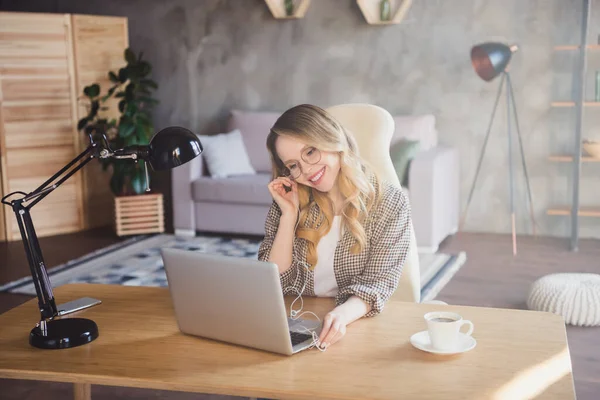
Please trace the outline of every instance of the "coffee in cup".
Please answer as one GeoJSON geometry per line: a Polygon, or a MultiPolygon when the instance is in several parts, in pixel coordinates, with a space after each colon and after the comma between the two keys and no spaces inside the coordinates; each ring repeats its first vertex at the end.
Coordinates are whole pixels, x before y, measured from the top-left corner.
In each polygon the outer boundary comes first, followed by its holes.
{"type": "Polygon", "coordinates": [[[438,318],[434,318],[430,321],[435,322],[455,322],[456,320],[450,318],[446,318],[436,317],[438,318]]]}
{"type": "Polygon", "coordinates": [[[427,313],[424,317],[426,321],[431,342],[432,345],[435,349],[443,351],[454,350],[458,348],[460,328],[464,325],[469,325],[469,330],[464,334],[469,335],[473,334],[474,326],[470,320],[464,320],[461,315],[451,312],[441,311],[443,312],[433,312],[427,313]]]}

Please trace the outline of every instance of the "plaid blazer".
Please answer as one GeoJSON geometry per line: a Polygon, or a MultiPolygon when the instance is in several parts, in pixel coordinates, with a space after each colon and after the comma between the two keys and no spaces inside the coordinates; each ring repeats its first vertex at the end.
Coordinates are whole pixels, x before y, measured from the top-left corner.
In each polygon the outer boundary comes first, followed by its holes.
{"type": "MultiPolygon", "coordinates": [[[[365,315],[369,317],[381,313],[385,303],[397,289],[403,266],[407,257],[410,241],[410,206],[408,198],[402,189],[383,181],[381,187],[383,195],[379,204],[375,205],[363,224],[367,238],[366,244],[360,253],[354,254],[350,252],[354,240],[349,231],[345,230],[336,248],[334,258],[334,272],[338,287],[338,293],[335,297],[336,304],[340,305],[353,295],[357,296],[371,306],[371,311],[365,315]]],[[[294,289],[299,294],[306,282],[306,286],[303,294],[314,296],[314,274],[306,260],[307,243],[305,239],[294,237],[292,263],[289,269],[279,275],[283,291],[294,289]]],[[[258,259],[264,261],[269,259],[272,245],[278,229],[281,211],[274,200],[266,217],[264,239],[259,246],[258,259]]],[[[320,209],[314,202],[309,213],[309,220],[316,221],[320,209]]]]}

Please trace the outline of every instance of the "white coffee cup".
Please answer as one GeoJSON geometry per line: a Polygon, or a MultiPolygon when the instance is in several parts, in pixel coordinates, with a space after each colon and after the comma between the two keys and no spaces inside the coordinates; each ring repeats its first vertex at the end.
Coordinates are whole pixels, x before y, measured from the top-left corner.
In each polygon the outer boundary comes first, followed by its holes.
{"type": "Polygon", "coordinates": [[[473,332],[474,326],[472,322],[468,320],[464,320],[461,315],[451,312],[439,311],[425,314],[424,318],[425,318],[432,346],[436,349],[445,351],[458,349],[460,328],[464,325],[469,325],[469,329],[465,334],[470,336],[473,332]]]}

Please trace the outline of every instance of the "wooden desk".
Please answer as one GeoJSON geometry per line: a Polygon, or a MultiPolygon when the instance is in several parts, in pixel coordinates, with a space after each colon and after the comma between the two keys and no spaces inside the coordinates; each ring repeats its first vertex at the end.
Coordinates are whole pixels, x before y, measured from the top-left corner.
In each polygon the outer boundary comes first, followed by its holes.
{"type": "MultiPolygon", "coordinates": [[[[81,398],[90,398],[90,384],[136,387],[257,397],[307,399],[321,398],[344,399],[511,399],[574,399],[574,388],[570,358],[563,319],[552,314],[528,311],[416,304],[390,301],[381,315],[357,321],[349,327],[346,337],[323,353],[313,349],[288,357],[184,335],[178,331],[167,289],[100,285],[67,285],[54,290],[60,303],[85,296],[102,299],[102,305],[80,312],[79,316],[93,319],[99,325],[100,335],[96,341],[77,348],[61,350],[39,350],[28,345],[28,335],[38,316],[34,299],[0,316],[0,377],[75,383],[75,394],[81,398]],[[423,314],[441,307],[458,312],[474,322],[477,347],[468,353],[454,356],[439,356],[419,351],[411,346],[409,339],[412,334],[425,329],[423,314]]],[[[332,306],[331,299],[306,298],[304,307],[323,316],[332,306]]]]}

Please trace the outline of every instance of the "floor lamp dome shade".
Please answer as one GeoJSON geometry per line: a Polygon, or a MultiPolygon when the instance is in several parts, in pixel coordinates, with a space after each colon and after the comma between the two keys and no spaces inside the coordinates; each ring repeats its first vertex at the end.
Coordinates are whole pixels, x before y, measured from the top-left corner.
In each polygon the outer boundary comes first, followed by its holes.
{"type": "Polygon", "coordinates": [[[475,45],[471,50],[471,59],[473,67],[478,75],[485,81],[490,81],[503,72],[504,72],[509,63],[513,53],[519,49],[516,45],[510,46],[501,43],[491,42],[475,45]]]}
{"type": "Polygon", "coordinates": [[[187,129],[180,127],[169,127],[157,132],[148,145],[149,152],[147,160],[153,170],[168,170],[184,164],[190,161],[201,154],[203,149],[200,141],[196,135],[187,129]]]}

